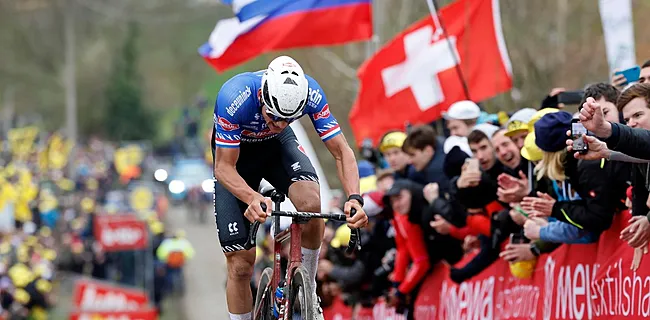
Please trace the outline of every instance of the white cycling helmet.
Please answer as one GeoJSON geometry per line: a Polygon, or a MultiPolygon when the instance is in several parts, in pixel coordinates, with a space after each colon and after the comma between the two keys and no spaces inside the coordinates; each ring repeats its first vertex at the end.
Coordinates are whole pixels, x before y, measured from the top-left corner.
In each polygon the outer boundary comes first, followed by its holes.
{"type": "Polygon", "coordinates": [[[267,111],[279,118],[295,118],[300,116],[306,105],[308,96],[308,81],[300,65],[293,59],[287,56],[281,56],[274,59],[269,65],[262,78],[262,98],[267,111]]]}

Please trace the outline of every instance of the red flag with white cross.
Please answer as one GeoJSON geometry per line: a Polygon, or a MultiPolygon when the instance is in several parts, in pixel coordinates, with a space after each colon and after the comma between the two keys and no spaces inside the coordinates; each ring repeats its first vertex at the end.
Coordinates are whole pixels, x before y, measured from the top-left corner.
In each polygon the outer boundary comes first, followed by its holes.
{"type": "Polygon", "coordinates": [[[502,32],[498,0],[459,0],[440,10],[439,16],[446,33],[439,29],[430,15],[411,26],[398,35],[359,68],[360,90],[349,116],[352,129],[358,143],[369,137],[375,142],[387,131],[393,129],[404,129],[405,123],[417,124],[435,121],[453,103],[460,100],[482,101],[512,88],[512,75],[510,62],[502,32]],[[464,88],[462,78],[467,86],[467,95],[464,88]]]}

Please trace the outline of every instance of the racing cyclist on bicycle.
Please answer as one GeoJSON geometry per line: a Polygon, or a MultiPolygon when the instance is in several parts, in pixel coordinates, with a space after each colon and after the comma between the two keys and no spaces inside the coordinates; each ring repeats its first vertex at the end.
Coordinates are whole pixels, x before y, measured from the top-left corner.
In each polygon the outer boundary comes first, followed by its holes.
{"type": "MultiPolygon", "coordinates": [[[[255,258],[255,249],[244,250],[251,222],[256,221],[264,222],[272,209],[272,201],[256,191],[263,177],[279,191],[287,194],[298,211],[321,212],[318,178],[313,167],[288,124],[307,114],[322,140],[335,159],[339,178],[348,197],[344,208],[349,228],[361,228],[367,224],[367,217],[362,209],[363,199],[359,194],[359,176],[354,154],[340,130],[338,123],[331,113],[322,89],[314,79],[305,75],[298,63],[290,57],[281,56],[274,59],[266,70],[238,74],[226,82],[220,89],[214,111],[213,149],[215,153],[214,173],[217,181],[215,185],[215,215],[219,240],[226,257],[228,274],[226,290],[227,304],[231,320],[251,319],[253,300],[250,286],[255,258]],[[349,218],[351,208],[356,208],[357,214],[349,218]],[[266,204],[266,211],[261,208],[262,202],[266,204]]],[[[316,289],[315,277],[324,230],[324,220],[312,219],[302,227],[302,263],[310,276],[312,288],[316,289]]],[[[321,306],[315,306],[315,319],[323,319],[321,306]]]]}

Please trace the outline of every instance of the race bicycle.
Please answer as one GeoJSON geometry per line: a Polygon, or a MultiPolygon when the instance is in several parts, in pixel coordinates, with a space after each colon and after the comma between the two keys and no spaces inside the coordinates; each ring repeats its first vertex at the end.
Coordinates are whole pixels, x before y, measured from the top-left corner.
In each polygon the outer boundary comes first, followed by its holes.
{"type": "MultiPolygon", "coordinates": [[[[328,219],[345,222],[346,218],[345,214],[335,213],[326,214],[320,213],[281,211],[280,206],[285,199],[285,195],[275,190],[268,190],[264,195],[271,198],[274,204],[274,209],[271,213],[274,239],[273,248],[273,267],[266,268],[262,274],[258,286],[253,312],[254,320],[267,320],[290,319],[312,320],[316,310],[312,310],[316,305],[317,297],[308,273],[301,263],[301,224],[305,224],[311,219],[328,219]],[[284,282],[282,281],[281,256],[282,243],[290,238],[290,257],[284,282]],[[283,216],[292,218],[292,223],[288,229],[280,232],[280,218],[283,216]],[[281,282],[285,283],[282,289],[282,298],[277,301],[275,293],[281,282]],[[278,309],[274,316],[274,305],[278,305],[278,309]]],[[[353,229],[347,251],[349,253],[361,250],[359,229],[353,229]]],[[[260,224],[257,220],[251,227],[248,240],[245,246],[247,250],[256,247],[256,234],[260,224]]],[[[351,217],[355,214],[356,210],[352,208],[351,217]]],[[[265,204],[261,207],[266,210],[265,204]]]]}

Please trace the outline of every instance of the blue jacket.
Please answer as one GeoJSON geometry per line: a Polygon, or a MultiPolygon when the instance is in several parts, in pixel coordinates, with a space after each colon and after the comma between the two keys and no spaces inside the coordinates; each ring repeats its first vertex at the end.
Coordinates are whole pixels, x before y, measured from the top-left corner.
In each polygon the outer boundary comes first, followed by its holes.
{"type": "Polygon", "coordinates": [[[599,238],[599,234],[583,230],[573,225],[558,220],[553,218],[549,218],[549,223],[540,229],[540,240],[547,242],[575,244],[583,244],[596,242],[599,238]]]}

